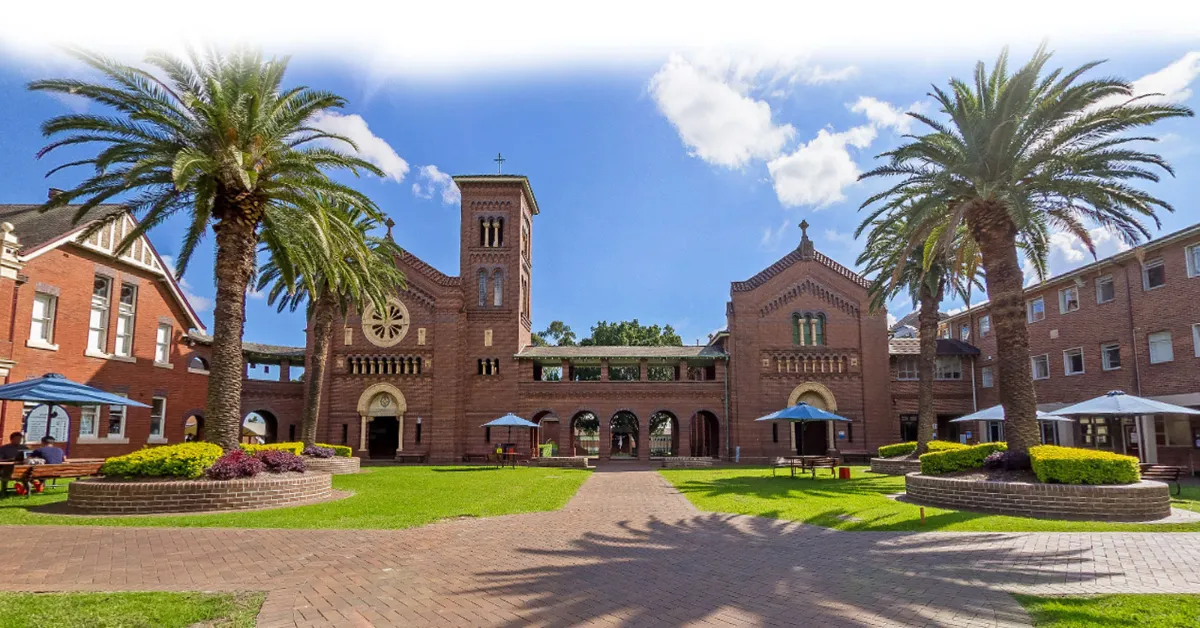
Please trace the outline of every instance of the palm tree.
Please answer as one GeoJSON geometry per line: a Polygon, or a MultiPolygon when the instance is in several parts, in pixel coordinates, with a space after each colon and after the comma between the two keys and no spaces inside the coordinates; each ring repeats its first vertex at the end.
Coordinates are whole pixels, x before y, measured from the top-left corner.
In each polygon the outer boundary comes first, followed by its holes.
{"type": "Polygon", "coordinates": [[[324,378],[335,315],[345,317],[351,309],[361,310],[370,304],[382,309],[388,296],[406,287],[406,278],[395,262],[402,249],[389,237],[378,237],[369,234],[380,225],[371,215],[344,203],[333,203],[322,216],[329,222],[324,228],[287,230],[280,238],[263,242],[268,258],[259,275],[258,290],[265,290],[269,285],[268,302],[279,309],[295,311],[301,304],[306,304],[312,339],[310,358],[305,379],[307,397],[302,420],[301,439],[306,446],[315,444],[324,378]]]}
{"type": "Polygon", "coordinates": [[[934,407],[934,385],[939,307],[947,292],[962,297],[968,304],[973,287],[980,287],[978,253],[963,228],[955,236],[956,246],[952,254],[933,245],[942,234],[936,232],[928,235],[923,243],[917,234],[910,233],[906,222],[902,218],[893,220],[880,219],[860,225],[855,234],[856,239],[870,227],[865,246],[857,261],[866,275],[876,274],[870,286],[871,310],[882,310],[888,301],[906,291],[918,309],[920,358],[918,364],[919,395],[918,400],[918,436],[916,454],[923,454],[936,429],[936,415],[934,407]]]}
{"type": "MultiPolygon", "coordinates": [[[[976,67],[973,85],[953,78],[948,92],[933,86],[932,93],[947,121],[909,113],[931,130],[882,155],[889,163],[862,174],[862,178],[900,177],[900,182],[868,199],[862,206],[877,205],[866,221],[903,215],[914,233],[928,233],[936,228],[949,235],[965,224],[980,253],[998,346],[999,395],[1006,414],[1006,433],[1010,451],[1023,455],[1040,440],[1036,417],[1036,396],[1032,381],[1021,266],[1018,260],[1018,244],[1032,245],[1051,228],[1072,233],[1095,253],[1087,222],[1108,228],[1131,244],[1150,234],[1141,220],[1158,221],[1155,212],[1174,208],[1133,184],[1159,181],[1159,172],[1174,173],[1162,156],[1137,149],[1137,142],[1155,140],[1132,132],[1164,119],[1194,115],[1187,107],[1157,104],[1146,95],[1134,96],[1130,83],[1114,78],[1082,79],[1101,62],[1089,62],[1067,73],[1059,68],[1042,73],[1051,56],[1042,45],[1027,64],[1010,75],[1004,50],[989,75],[981,61],[976,67]]],[[[934,245],[949,251],[956,240],[944,235],[934,245]]]]}
{"type": "Polygon", "coordinates": [[[142,217],[138,227],[120,244],[123,250],[148,230],[181,211],[191,218],[175,267],[182,274],[211,224],[216,239],[214,332],[206,414],[208,439],[227,449],[237,447],[240,424],[239,410],[243,372],[242,341],[245,293],[256,267],[256,246],[261,234],[290,215],[320,213],[324,198],[347,202],[378,218],[378,209],[362,194],[327,177],[328,169],[383,174],[370,164],[328,146],[351,141],[311,126],[315,114],[346,104],[338,95],[305,87],[282,88],[287,59],[264,59],[259,52],[241,49],[225,54],[212,50],[203,56],[190,51],[186,60],[161,53],[148,56],[149,71],[84,51],[72,50],[72,55],[102,75],[103,82],[62,79],[34,81],[29,89],[86,97],[107,110],[104,114],[72,114],[55,117],[42,124],[43,133],[54,140],[39,152],[39,158],[67,145],[100,144],[95,157],[61,164],[49,173],[72,166],[92,166],[94,175],[47,201],[44,211],[79,201],[76,220],[101,203],[120,196],[127,210],[142,217]]]}

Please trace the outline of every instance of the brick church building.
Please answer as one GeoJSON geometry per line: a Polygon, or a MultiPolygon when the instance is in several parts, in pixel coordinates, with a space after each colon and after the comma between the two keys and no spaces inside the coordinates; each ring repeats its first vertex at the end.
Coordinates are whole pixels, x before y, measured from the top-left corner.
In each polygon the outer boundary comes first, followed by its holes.
{"type": "MultiPolygon", "coordinates": [[[[508,444],[527,454],[538,444],[553,443],[560,454],[643,460],[668,456],[699,456],[754,462],[793,452],[865,457],[880,445],[916,438],[918,341],[903,321],[889,330],[886,313],[868,310],[867,280],[816,250],[805,232],[797,248],[751,278],[731,283],[725,328],[702,346],[655,347],[533,346],[531,302],[534,274],[533,236],[540,210],[528,178],[520,175],[455,176],[462,197],[459,273],[449,276],[407,252],[396,260],[409,282],[382,306],[336,321],[322,402],[319,441],[353,446],[363,457],[425,456],[430,462],[452,462],[508,444]],[[755,418],[802,400],[851,419],[846,423],[773,424],[755,418]],[[538,423],[538,430],[489,430],[481,425],[510,411],[538,423]]],[[[99,457],[202,435],[210,338],[147,238],[123,255],[114,255],[115,244],[135,223],[128,217],[92,235],[69,222],[75,208],[38,217],[28,205],[0,206],[4,244],[0,267],[0,374],[12,382],[53,372],[146,402],[151,408],[70,408],[70,455],[99,457]]],[[[1031,345],[1042,409],[1060,407],[1115,388],[1200,408],[1200,264],[1200,224],[1029,288],[1031,345]]],[[[935,390],[939,437],[970,442],[1003,439],[1002,423],[951,423],[952,419],[996,403],[990,320],[985,303],[944,320],[938,344],[935,390]]],[[[1139,426],[1086,419],[1044,430],[1046,441],[1108,449],[1193,466],[1200,461],[1200,420],[1151,416],[1139,426]]],[[[308,359],[305,348],[244,343],[247,363],[276,367],[279,381],[246,379],[242,401],[243,414],[261,417],[260,438],[270,442],[297,438],[305,388],[289,374],[308,359]]],[[[19,429],[29,406],[5,401],[0,414],[2,431],[19,429]]],[[[115,210],[99,207],[89,221],[115,210]]]]}

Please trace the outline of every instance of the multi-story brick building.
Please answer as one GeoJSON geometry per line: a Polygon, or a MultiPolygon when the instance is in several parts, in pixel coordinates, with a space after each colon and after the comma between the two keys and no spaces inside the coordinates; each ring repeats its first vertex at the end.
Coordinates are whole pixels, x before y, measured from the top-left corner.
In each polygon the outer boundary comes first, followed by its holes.
{"type": "MultiPolygon", "coordinates": [[[[1200,407],[1200,225],[1195,225],[1026,288],[1027,325],[1030,337],[1030,357],[1040,409],[1049,411],[1115,390],[1185,406],[1200,407]]],[[[1146,460],[1194,467],[1200,460],[1200,422],[1180,415],[1159,416],[1138,421],[1087,417],[1071,423],[1043,423],[1043,440],[1074,446],[1102,448],[1141,456],[1146,460]]],[[[995,358],[997,347],[986,302],[950,317],[941,323],[941,335],[976,345],[982,353],[975,363],[974,378],[980,408],[998,404],[995,358]]],[[[1002,426],[980,426],[999,437],[1002,426]]]]}

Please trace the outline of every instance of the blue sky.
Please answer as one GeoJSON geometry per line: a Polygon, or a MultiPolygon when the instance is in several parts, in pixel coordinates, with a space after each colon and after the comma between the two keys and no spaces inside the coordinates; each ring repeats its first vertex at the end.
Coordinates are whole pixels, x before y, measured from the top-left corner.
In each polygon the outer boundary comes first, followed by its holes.
{"type": "MultiPolygon", "coordinates": [[[[806,218],[817,249],[852,268],[860,246],[850,237],[860,218],[856,207],[878,184],[854,184],[857,173],[872,166],[874,155],[895,145],[908,120],[900,113],[913,107],[931,109],[926,93],[930,83],[944,84],[950,75],[967,76],[978,57],[992,62],[996,48],[901,61],[884,54],[839,61],[836,57],[738,56],[716,51],[667,54],[613,68],[587,64],[541,72],[494,72],[439,80],[377,72],[302,51],[293,58],[289,81],[335,91],[351,101],[340,117],[324,121],[358,138],[366,156],[388,169],[391,177],[357,182],[395,219],[398,243],[444,272],[457,275],[459,214],[443,175],[495,172],[495,153],[505,154],[504,172],[529,175],[542,211],[534,225],[533,313],[535,329],[562,319],[583,335],[595,321],[637,318],[646,323],[672,324],[689,343],[723,327],[730,281],[746,279],[785,254],[800,241],[797,223],[806,218]]],[[[8,55],[0,61],[0,202],[37,202],[49,186],[68,187],[84,173],[42,174],[69,154],[36,161],[42,120],[81,106],[24,90],[30,79],[82,72],[65,60],[8,55]]],[[[1055,63],[1067,66],[1105,55],[1113,60],[1103,69],[1196,108],[1200,102],[1193,94],[1200,68],[1200,47],[1060,50],[1055,63]]],[[[1199,221],[1194,183],[1200,178],[1200,129],[1192,118],[1160,125],[1152,129],[1179,176],[1153,188],[1179,210],[1163,217],[1162,234],[1199,221]]],[[[304,322],[301,313],[278,314],[259,296],[248,303],[247,340],[283,344],[302,344],[304,322]]],[[[183,279],[203,319],[211,323],[212,251],[210,238],[183,279]]],[[[1051,269],[1059,273],[1090,260],[1079,243],[1061,235],[1055,243],[1051,269]]],[[[176,254],[182,226],[178,220],[158,228],[151,236],[162,255],[176,254]]],[[[1101,255],[1116,252],[1120,244],[1098,232],[1101,255]]],[[[901,317],[912,305],[899,300],[889,310],[901,317]]],[[[1030,50],[1017,49],[1013,55],[1022,62],[1030,50]]]]}

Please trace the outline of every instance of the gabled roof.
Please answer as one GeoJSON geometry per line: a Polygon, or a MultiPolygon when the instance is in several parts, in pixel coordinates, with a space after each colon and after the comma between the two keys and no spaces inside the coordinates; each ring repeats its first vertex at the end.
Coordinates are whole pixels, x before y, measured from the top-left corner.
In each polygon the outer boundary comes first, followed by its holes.
{"type": "Polygon", "coordinates": [[[171,270],[165,265],[148,236],[143,236],[119,256],[115,254],[117,246],[136,225],[136,221],[122,205],[114,204],[99,205],[86,213],[77,223],[74,219],[80,205],[67,205],[42,212],[38,211],[39,205],[19,204],[0,205],[0,222],[8,222],[14,226],[13,234],[21,247],[18,257],[23,261],[31,260],[44,253],[65,244],[73,244],[161,277],[194,328],[204,330],[205,326],[184,295],[171,270]],[[85,239],[84,231],[94,223],[115,216],[119,216],[85,239]]]}
{"type": "Polygon", "coordinates": [[[527,177],[522,175],[486,174],[479,174],[475,175],[459,175],[451,177],[455,183],[502,183],[511,182],[520,183],[529,203],[533,214],[536,215],[540,213],[538,205],[531,186],[527,177]]]}
{"type": "MultiPolygon", "coordinates": [[[[913,311],[901,318],[893,325],[891,329],[894,330],[902,326],[908,326],[915,329],[919,328],[919,321],[920,309],[913,311]]],[[[950,315],[942,311],[938,311],[938,320],[941,321],[947,319],[950,315]]]]}
{"type": "MultiPolygon", "coordinates": [[[[980,349],[960,340],[939,338],[936,342],[936,355],[980,355],[980,349]]],[[[889,340],[889,355],[920,355],[920,338],[894,338],[889,340]]]]}
{"type": "MultiPolygon", "coordinates": [[[[286,359],[291,360],[299,359],[303,361],[307,348],[292,346],[263,344],[250,342],[242,342],[243,354],[248,358],[258,358],[263,362],[286,359]]],[[[213,336],[193,331],[187,335],[198,345],[211,346],[213,336]]]]}
{"type": "Polygon", "coordinates": [[[548,346],[528,347],[514,356],[520,359],[544,358],[551,359],[619,358],[640,359],[670,359],[677,360],[693,358],[721,359],[727,357],[725,353],[711,346],[690,345],[692,346],[548,346]]]}
{"type": "Polygon", "coordinates": [[[446,275],[435,268],[431,265],[405,250],[402,250],[399,259],[403,262],[422,274],[438,285],[448,287],[455,287],[460,285],[461,281],[460,277],[446,275]]]}
{"type": "Polygon", "coordinates": [[[799,262],[808,260],[815,261],[827,267],[863,288],[869,288],[870,284],[865,278],[828,257],[818,251],[812,251],[811,257],[806,256],[802,248],[797,248],[773,264],[747,280],[738,282],[732,282],[731,287],[732,292],[750,291],[762,285],[775,276],[799,262]]]}

